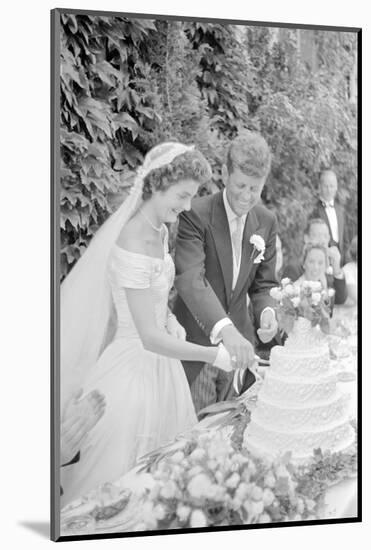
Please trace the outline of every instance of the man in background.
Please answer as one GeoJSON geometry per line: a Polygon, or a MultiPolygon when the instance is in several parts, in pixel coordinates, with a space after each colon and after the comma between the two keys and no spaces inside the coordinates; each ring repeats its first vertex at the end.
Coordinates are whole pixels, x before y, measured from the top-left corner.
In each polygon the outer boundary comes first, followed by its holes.
{"type": "Polygon", "coordinates": [[[319,198],[310,218],[320,218],[325,222],[328,228],[330,236],[330,247],[335,246],[339,249],[341,256],[341,263],[344,263],[345,243],[344,244],[345,224],[345,216],[343,207],[336,201],[338,186],[336,174],[331,170],[328,169],[321,172],[319,184],[319,198]]]}

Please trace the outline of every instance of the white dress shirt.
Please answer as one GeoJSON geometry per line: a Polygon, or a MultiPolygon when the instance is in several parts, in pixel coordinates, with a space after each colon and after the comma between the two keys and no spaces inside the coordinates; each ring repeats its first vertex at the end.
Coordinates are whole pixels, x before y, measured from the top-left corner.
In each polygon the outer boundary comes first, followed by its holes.
{"type": "Polygon", "coordinates": [[[339,238],[338,223],[336,212],[334,205],[334,201],[331,201],[327,202],[322,199],[325,209],[326,214],[328,218],[332,236],[333,240],[338,243],[339,242],[339,238]]]}
{"type": "MultiPolygon", "coordinates": [[[[237,226],[237,216],[232,209],[228,201],[225,188],[223,194],[223,200],[228,222],[231,239],[233,258],[233,268],[232,291],[235,288],[241,265],[241,260],[242,252],[238,259],[234,249],[232,236],[237,226]]],[[[227,317],[225,317],[217,322],[214,326],[210,334],[210,340],[212,344],[216,344],[221,341],[220,332],[225,326],[233,324],[231,320],[227,317]]],[[[242,215],[243,229],[245,226],[247,214],[242,215]]],[[[242,246],[243,234],[243,230],[240,236],[242,246]]],[[[271,308],[265,308],[263,311],[267,309],[273,309],[271,308]]],[[[240,249],[242,249],[241,245],[240,249]]]]}
{"type": "MultiPolygon", "coordinates": [[[[232,237],[237,228],[237,224],[238,216],[234,212],[230,206],[226,195],[226,191],[224,188],[223,195],[223,200],[227,217],[232,246],[233,258],[233,268],[232,291],[235,287],[237,282],[241,264],[241,258],[242,254],[237,258],[233,240],[232,237]]],[[[243,230],[240,235],[240,249],[242,249],[242,245],[243,233],[246,221],[247,213],[241,217],[243,230]]]]}

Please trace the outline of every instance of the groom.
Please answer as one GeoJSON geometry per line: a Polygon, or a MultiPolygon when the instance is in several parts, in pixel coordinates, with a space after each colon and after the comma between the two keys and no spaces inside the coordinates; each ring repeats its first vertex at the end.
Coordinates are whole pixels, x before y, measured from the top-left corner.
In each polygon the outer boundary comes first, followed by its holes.
{"type": "MultiPolygon", "coordinates": [[[[234,367],[252,366],[254,359],[255,328],[262,342],[269,342],[277,333],[277,324],[272,307],[275,303],[269,294],[271,288],[278,285],[275,277],[276,255],[276,220],[274,214],[258,203],[270,169],[271,156],[267,142],[258,133],[246,132],[231,142],[227,155],[227,162],[222,168],[222,178],[226,189],[215,194],[194,199],[190,212],[183,212],[180,217],[175,253],[175,261],[177,273],[175,284],[178,294],[174,309],[178,321],[185,329],[189,341],[204,345],[215,344],[222,341],[230,354],[234,367]],[[249,316],[246,297],[250,298],[253,320],[249,316]]],[[[236,395],[233,389],[233,373],[227,373],[213,366],[198,362],[184,361],[183,364],[197,412],[210,404],[228,399],[236,395]]],[[[247,368],[242,391],[246,390],[255,380],[253,373],[247,368]]]]}

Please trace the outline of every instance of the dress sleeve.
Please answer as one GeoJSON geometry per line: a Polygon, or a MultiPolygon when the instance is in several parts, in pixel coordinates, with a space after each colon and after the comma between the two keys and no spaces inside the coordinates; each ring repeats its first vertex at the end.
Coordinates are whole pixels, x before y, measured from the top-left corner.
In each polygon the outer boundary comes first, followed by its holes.
{"type": "Polygon", "coordinates": [[[152,275],[154,268],[153,263],[151,258],[146,256],[128,251],[116,246],[112,252],[109,272],[109,276],[112,282],[121,287],[135,289],[144,289],[149,288],[152,275]]]}

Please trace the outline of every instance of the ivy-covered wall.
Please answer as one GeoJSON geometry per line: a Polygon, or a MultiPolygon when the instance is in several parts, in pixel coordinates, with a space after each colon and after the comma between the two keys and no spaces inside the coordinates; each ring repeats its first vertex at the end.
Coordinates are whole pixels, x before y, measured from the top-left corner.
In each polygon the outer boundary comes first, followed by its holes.
{"type": "Polygon", "coordinates": [[[351,33],[238,26],[207,23],[70,15],[62,14],[61,19],[61,258],[63,278],[83,252],[95,231],[124,197],[133,172],[149,148],[160,141],[171,138],[197,145],[211,162],[214,178],[200,193],[212,192],[221,186],[220,171],[228,143],[243,127],[258,130],[265,136],[274,154],[272,170],[262,197],[267,206],[276,211],[286,259],[300,252],[302,232],[315,199],[319,173],[322,168],[332,167],[338,175],[340,199],[347,208],[349,238],[357,231],[357,116],[354,98],[354,79],[356,63],[356,35],[351,33]]]}

